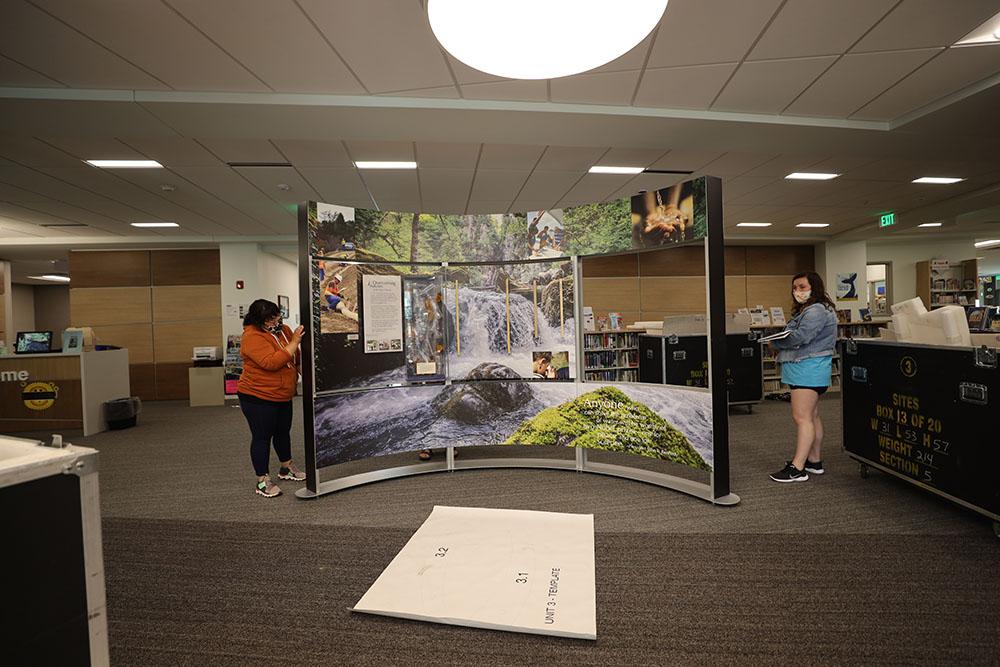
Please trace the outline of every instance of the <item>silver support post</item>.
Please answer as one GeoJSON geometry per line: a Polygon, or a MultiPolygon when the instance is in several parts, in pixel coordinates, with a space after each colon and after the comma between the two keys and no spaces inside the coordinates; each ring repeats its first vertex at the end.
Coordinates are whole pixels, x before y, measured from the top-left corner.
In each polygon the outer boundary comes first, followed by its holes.
{"type": "Polygon", "coordinates": [[[582,447],[575,447],[575,460],[577,472],[585,472],[587,465],[587,449],[582,447]]]}
{"type": "Polygon", "coordinates": [[[454,471],[455,467],[455,454],[453,445],[446,448],[446,453],[447,469],[449,472],[454,471]]]}

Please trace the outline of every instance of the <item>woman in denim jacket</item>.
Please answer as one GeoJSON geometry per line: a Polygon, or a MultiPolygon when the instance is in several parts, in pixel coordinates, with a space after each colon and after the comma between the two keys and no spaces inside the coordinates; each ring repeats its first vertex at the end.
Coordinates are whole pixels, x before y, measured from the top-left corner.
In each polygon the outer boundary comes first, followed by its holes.
{"type": "Polygon", "coordinates": [[[791,388],[792,416],[797,428],[797,439],[794,458],[781,470],[769,476],[776,482],[791,482],[808,481],[809,473],[823,474],[821,455],[823,428],[818,409],[818,399],[831,385],[832,361],[837,341],[837,323],[834,304],[827,294],[821,277],[814,272],[803,272],[793,277],[792,292],[794,303],[792,309],[793,319],[785,326],[791,333],[786,337],[770,342],[779,351],[778,360],[781,364],[781,380],[791,388]]]}

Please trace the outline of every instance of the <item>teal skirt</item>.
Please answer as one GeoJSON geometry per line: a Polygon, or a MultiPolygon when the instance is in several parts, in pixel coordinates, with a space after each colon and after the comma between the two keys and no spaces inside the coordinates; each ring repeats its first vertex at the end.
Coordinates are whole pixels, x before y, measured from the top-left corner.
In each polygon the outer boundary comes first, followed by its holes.
{"type": "Polygon", "coordinates": [[[781,380],[784,384],[805,387],[829,387],[831,383],[832,369],[832,355],[813,357],[791,362],[781,362],[781,380]]]}

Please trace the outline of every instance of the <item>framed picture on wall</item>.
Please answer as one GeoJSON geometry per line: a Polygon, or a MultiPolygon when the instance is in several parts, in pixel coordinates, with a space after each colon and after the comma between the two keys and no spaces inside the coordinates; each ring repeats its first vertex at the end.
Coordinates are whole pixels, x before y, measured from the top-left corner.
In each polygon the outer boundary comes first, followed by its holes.
{"type": "Polygon", "coordinates": [[[290,317],[290,311],[289,298],[288,296],[278,295],[277,300],[281,317],[286,320],[290,317]]]}

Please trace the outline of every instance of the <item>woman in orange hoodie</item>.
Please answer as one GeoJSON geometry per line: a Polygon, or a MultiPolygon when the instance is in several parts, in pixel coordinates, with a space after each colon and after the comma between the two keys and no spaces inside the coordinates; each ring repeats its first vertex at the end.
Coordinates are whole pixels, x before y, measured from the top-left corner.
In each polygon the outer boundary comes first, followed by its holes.
{"type": "Polygon", "coordinates": [[[280,488],[271,482],[269,474],[270,446],[272,442],[281,464],[278,477],[285,480],[300,481],[305,480],[305,474],[293,465],[291,454],[290,430],[292,421],[292,399],[296,392],[300,361],[299,348],[305,327],[300,326],[293,332],[282,323],[279,307],[271,301],[259,299],[252,303],[244,319],[244,327],[241,343],[243,370],[238,382],[238,396],[241,408],[251,430],[251,459],[257,477],[256,493],[265,497],[274,497],[281,493],[280,488]]]}

